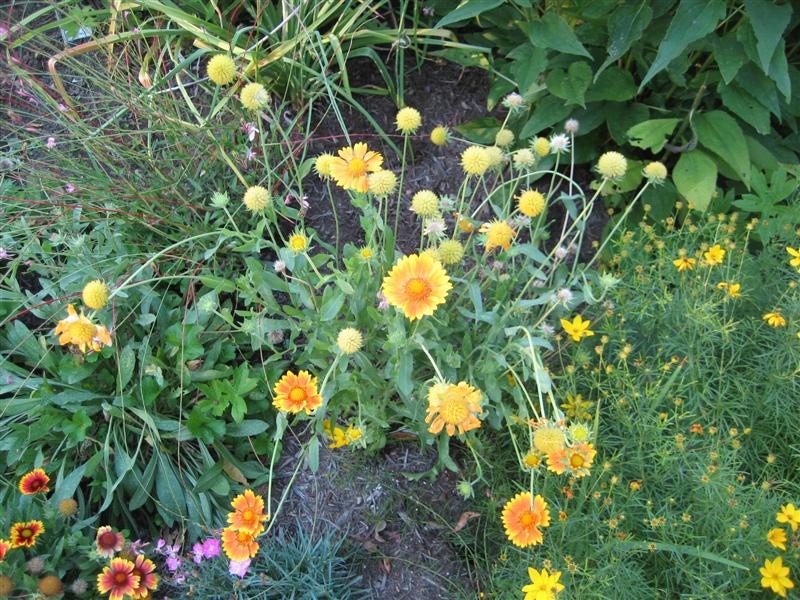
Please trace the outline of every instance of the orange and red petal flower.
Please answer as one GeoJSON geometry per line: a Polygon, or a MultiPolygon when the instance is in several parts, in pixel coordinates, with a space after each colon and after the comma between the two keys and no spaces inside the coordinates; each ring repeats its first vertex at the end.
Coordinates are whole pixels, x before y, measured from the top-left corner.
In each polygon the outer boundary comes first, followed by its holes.
{"type": "Polygon", "coordinates": [[[120,558],[116,558],[111,560],[108,566],[104,567],[103,571],[97,576],[97,590],[102,594],[109,593],[109,600],[122,600],[125,595],[130,595],[139,585],[140,577],[133,573],[135,565],[132,561],[120,558]]]}
{"type": "Polygon", "coordinates": [[[98,529],[96,536],[96,550],[99,555],[110,559],[115,553],[120,551],[124,545],[124,537],[122,533],[113,531],[112,527],[108,526],[103,526],[98,529]]]}
{"type": "Polygon", "coordinates": [[[12,548],[12,545],[10,541],[2,539],[0,539],[0,563],[4,560],[8,550],[12,548]]]}
{"type": "Polygon", "coordinates": [[[40,492],[48,493],[49,491],[48,483],[50,480],[44,469],[37,468],[24,475],[20,480],[18,488],[21,493],[25,495],[33,495],[40,492]]]}
{"type": "Polygon", "coordinates": [[[30,547],[34,546],[38,536],[45,532],[44,524],[40,521],[34,520],[27,522],[20,522],[16,523],[12,526],[10,532],[11,544],[12,548],[30,547]]]}

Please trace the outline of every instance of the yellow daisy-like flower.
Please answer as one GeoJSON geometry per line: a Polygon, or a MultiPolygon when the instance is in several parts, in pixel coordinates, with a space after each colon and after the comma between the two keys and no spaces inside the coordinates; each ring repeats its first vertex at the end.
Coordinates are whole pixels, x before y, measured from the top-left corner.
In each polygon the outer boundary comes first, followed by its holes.
{"type": "Polygon", "coordinates": [[[222,543],[224,552],[230,560],[241,561],[254,557],[258,551],[259,545],[255,540],[255,534],[229,526],[224,529],[222,535],[222,543]]]}
{"type": "Polygon", "coordinates": [[[605,178],[610,179],[620,178],[625,175],[627,168],[627,162],[624,156],[618,152],[611,151],[602,154],[598,160],[597,167],[598,172],[605,178]]]}
{"type": "Polygon", "coordinates": [[[768,532],[767,537],[767,541],[774,547],[778,548],[783,551],[786,551],[787,534],[785,530],[781,528],[773,528],[768,532]]]}
{"type": "Polygon", "coordinates": [[[533,444],[536,449],[543,454],[548,454],[563,449],[566,444],[566,437],[564,431],[558,427],[550,425],[539,426],[534,432],[533,437],[533,444]]]}
{"type": "Polygon", "coordinates": [[[564,590],[565,586],[560,583],[561,571],[555,571],[550,573],[544,567],[540,572],[533,568],[528,568],[528,573],[531,580],[531,584],[526,585],[521,589],[525,594],[524,600],[554,600],[560,591],[564,590]]]}
{"type": "Polygon", "coordinates": [[[490,166],[490,157],[484,148],[479,146],[470,146],[461,154],[461,164],[463,169],[467,175],[478,176],[483,175],[490,166]]]}
{"type": "Polygon", "coordinates": [[[796,249],[787,246],[786,250],[789,255],[793,257],[790,261],[790,265],[800,270],[800,248],[796,249]]]}
{"type": "Polygon", "coordinates": [[[480,421],[476,416],[482,412],[481,403],[481,391],[462,381],[458,384],[440,383],[434,384],[430,389],[428,395],[428,407],[425,422],[430,423],[429,432],[437,434],[444,428],[449,436],[455,435],[456,431],[460,434],[480,427],[480,421]]]}
{"type": "Polygon", "coordinates": [[[800,510],[796,509],[793,503],[789,503],[781,507],[780,511],[776,515],[776,521],[780,523],[788,524],[791,528],[793,532],[797,531],[800,524],[800,510]]]}
{"type": "Polygon", "coordinates": [[[352,354],[360,350],[363,344],[363,336],[356,328],[344,328],[339,333],[337,337],[337,347],[345,354],[352,354]]]}
{"type": "Polygon", "coordinates": [[[306,235],[301,232],[296,232],[290,236],[288,243],[289,248],[294,252],[298,254],[304,252],[308,247],[309,240],[306,235]]]}
{"type": "Polygon", "coordinates": [[[768,588],[781,597],[786,598],[788,590],[794,588],[794,584],[790,578],[790,571],[789,567],[784,566],[782,562],[782,557],[778,556],[772,561],[765,559],[764,566],[758,569],[762,576],[761,583],[762,588],[768,588]]]}
{"type": "Polygon", "coordinates": [[[433,144],[438,146],[442,146],[446,145],[449,141],[450,137],[450,130],[445,126],[441,125],[436,127],[432,130],[430,135],[430,139],[433,144]]]}
{"type": "Polygon", "coordinates": [[[486,234],[485,251],[487,254],[493,249],[499,247],[504,250],[508,250],[514,237],[518,234],[506,221],[496,220],[490,223],[484,223],[480,228],[480,232],[486,234]]]}
{"type": "Polygon", "coordinates": [[[369,150],[366,143],[357,143],[352,147],[346,147],[338,150],[338,156],[334,158],[331,164],[331,175],[339,186],[347,190],[352,190],[365,193],[369,190],[368,173],[380,172],[383,158],[379,153],[369,150]]]}
{"type": "Polygon", "coordinates": [[[524,215],[531,218],[536,217],[542,213],[545,207],[545,196],[538,191],[529,189],[522,192],[517,198],[519,211],[524,215]]]}
{"type": "Polygon", "coordinates": [[[247,489],[244,493],[237,496],[231,501],[231,505],[234,510],[228,514],[227,519],[230,526],[240,531],[246,532],[255,536],[262,532],[265,529],[263,523],[269,519],[268,515],[264,513],[265,504],[262,496],[256,494],[251,490],[247,489]]]}
{"type": "Polygon", "coordinates": [[[458,264],[462,259],[464,255],[464,246],[457,240],[451,239],[442,241],[437,249],[437,253],[440,260],[444,265],[451,265],[458,264]]]}
{"type": "Polygon", "coordinates": [[[302,411],[309,415],[322,404],[322,399],[317,390],[317,378],[306,371],[302,370],[296,375],[291,371],[286,372],[280,380],[275,384],[273,405],[280,410],[292,413],[298,413],[302,411]]]}
{"type": "Polygon", "coordinates": [[[511,145],[515,140],[514,134],[511,130],[507,129],[500,129],[497,133],[495,137],[495,144],[498,146],[503,147],[511,145]]]}
{"type": "Polygon", "coordinates": [[[439,215],[439,198],[435,193],[429,190],[420,190],[413,195],[411,203],[410,210],[420,217],[435,217],[439,215]]]}
{"type": "Polygon", "coordinates": [[[763,315],[762,319],[766,321],[770,327],[776,328],[786,326],[787,322],[786,320],[779,311],[773,311],[775,312],[770,312],[763,315]]]}
{"type": "Polygon", "coordinates": [[[227,54],[217,54],[210,59],[207,65],[207,75],[212,82],[220,86],[229,84],[234,81],[236,74],[236,69],[234,61],[227,54]]]}
{"type": "Polygon", "coordinates": [[[416,109],[409,107],[405,107],[398,111],[396,118],[396,125],[398,130],[402,133],[407,135],[415,133],[420,126],[421,126],[422,120],[420,113],[416,109]]]}
{"type": "Polygon", "coordinates": [[[331,168],[335,158],[331,153],[324,153],[316,157],[314,167],[317,174],[320,178],[326,178],[331,176],[331,168]]]}
{"type": "Polygon", "coordinates": [[[722,263],[726,252],[719,244],[715,244],[715,245],[709,248],[703,255],[708,265],[713,266],[722,263]]]}
{"type": "Polygon", "coordinates": [[[89,308],[96,310],[102,309],[107,304],[109,296],[109,288],[105,283],[99,280],[94,280],[86,284],[82,292],[82,298],[85,305],[89,308]]]}
{"type": "Polygon", "coordinates": [[[697,262],[695,258],[684,256],[679,256],[678,258],[673,260],[672,262],[679,272],[683,272],[687,270],[694,270],[695,266],[697,262]]]}
{"type": "Polygon", "coordinates": [[[269,94],[262,84],[258,83],[249,83],[240,91],[240,100],[243,106],[249,110],[260,110],[267,106],[270,98],[269,94]]]}
{"type": "Polygon", "coordinates": [[[541,157],[547,156],[550,152],[550,143],[548,139],[544,137],[538,137],[533,144],[533,150],[541,157]]]}
{"type": "Polygon", "coordinates": [[[647,164],[644,168],[643,171],[644,176],[655,184],[661,183],[665,180],[668,174],[666,166],[660,162],[656,161],[647,164]]]}
{"type": "Polygon", "coordinates": [[[372,249],[368,247],[363,247],[359,252],[360,257],[365,260],[368,260],[372,258],[373,254],[373,253],[372,249]]]}
{"type": "Polygon", "coordinates": [[[515,165],[521,168],[526,168],[534,166],[536,163],[536,158],[534,154],[530,149],[525,148],[515,151],[512,158],[515,165]]]}
{"type": "Polygon", "coordinates": [[[84,354],[90,351],[99,352],[103,346],[112,346],[111,334],[106,327],[101,325],[96,325],[82,313],[78,314],[71,303],[67,308],[68,317],[59,321],[54,330],[54,334],[59,336],[59,345],[74,345],[84,354]]]}
{"type": "Polygon", "coordinates": [[[537,469],[541,464],[541,457],[539,453],[531,451],[524,457],[523,462],[525,466],[531,469],[537,469]]]}
{"type": "Polygon", "coordinates": [[[271,194],[267,189],[259,185],[248,187],[243,197],[243,202],[246,208],[253,213],[261,213],[271,204],[271,194]]]}
{"type": "Polygon", "coordinates": [[[590,400],[584,401],[581,394],[572,395],[568,393],[566,399],[565,403],[561,404],[561,408],[564,409],[567,417],[572,420],[589,420],[593,417],[590,411],[594,403],[590,400]]]}
{"type": "Polygon", "coordinates": [[[397,176],[391,171],[385,170],[381,170],[368,175],[368,191],[376,197],[381,198],[385,197],[393,193],[397,186],[397,176]]]}
{"type": "Polygon", "coordinates": [[[460,216],[454,212],[453,217],[457,219],[457,226],[463,233],[470,234],[474,232],[476,228],[473,222],[468,217],[460,216]]]}
{"type": "Polygon", "coordinates": [[[729,282],[721,282],[717,284],[717,289],[725,290],[730,297],[735,298],[739,298],[741,295],[741,284],[737,283],[729,282]]]}
{"type": "Polygon", "coordinates": [[[428,255],[409,255],[401,259],[384,278],[382,289],[388,303],[402,310],[406,317],[412,320],[428,315],[432,315],[438,305],[444,303],[447,295],[452,286],[449,277],[439,261],[428,255]]]}
{"type": "Polygon", "coordinates": [[[578,342],[585,337],[593,336],[594,332],[589,329],[591,321],[582,319],[581,315],[576,315],[572,321],[565,319],[560,319],[560,322],[565,332],[571,337],[573,341],[578,342]]]}
{"type": "Polygon", "coordinates": [[[522,548],[543,543],[543,534],[542,529],[550,526],[550,515],[547,502],[542,496],[536,495],[533,499],[528,491],[518,494],[506,503],[502,512],[502,520],[507,537],[515,545],[522,548]]]}

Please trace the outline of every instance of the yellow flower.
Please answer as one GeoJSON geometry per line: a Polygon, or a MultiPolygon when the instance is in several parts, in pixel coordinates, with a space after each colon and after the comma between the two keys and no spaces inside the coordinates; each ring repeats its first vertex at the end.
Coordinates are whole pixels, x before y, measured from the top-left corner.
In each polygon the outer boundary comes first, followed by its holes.
{"type": "Polygon", "coordinates": [[[96,325],[82,313],[77,314],[72,304],[67,306],[68,317],[59,321],[53,333],[59,336],[59,345],[74,345],[84,354],[91,350],[98,353],[104,346],[111,346],[112,342],[109,331],[103,325],[96,325]]]}
{"type": "Polygon", "coordinates": [[[788,503],[787,505],[781,506],[781,510],[776,514],[776,522],[789,524],[793,532],[797,531],[800,524],[800,511],[795,508],[794,504],[788,503]]]}
{"type": "Polygon", "coordinates": [[[337,347],[345,354],[352,354],[358,351],[362,347],[363,341],[363,336],[356,328],[344,328],[339,333],[337,337],[337,347]]]}
{"type": "Polygon", "coordinates": [[[508,250],[514,237],[518,234],[506,221],[496,220],[490,223],[485,223],[480,227],[480,232],[486,234],[485,250],[486,254],[496,247],[500,247],[504,250],[508,250]]]}
{"type": "Polygon", "coordinates": [[[457,225],[461,231],[467,234],[472,234],[475,230],[475,226],[469,218],[461,216],[458,216],[458,213],[453,213],[453,217],[457,217],[457,225]]]}
{"type": "Polygon", "coordinates": [[[696,263],[697,262],[695,258],[691,258],[684,256],[679,256],[679,258],[673,260],[672,262],[679,272],[683,272],[687,270],[694,270],[696,263]]]}
{"type": "Polygon", "coordinates": [[[548,454],[563,449],[566,444],[566,437],[562,429],[558,427],[550,425],[544,425],[537,428],[533,434],[533,444],[536,449],[543,454],[548,454]]]}
{"type": "Polygon", "coordinates": [[[541,463],[541,457],[537,452],[531,451],[524,457],[523,462],[525,466],[531,469],[535,469],[539,467],[541,463]]]}
{"type": "Polygon", "coordinates": [[[384,278],[382,289],[388,303],[402,310],[406,317],[412,320],[418,319],[426,315],[432,315],[438,305],[444,303],[448,292],[452,286],[449,277],[439,261],[427,255],[412,255],[401,258],[398,262],[384,278]]]}
{"type": "Polygon", "coordinates": [[[431,142],[435,145],[440,146],[446,145],[449,141],[450,137],[450,133],[449,129],[445,126],[440,125],[433,129],[430,135],[431,142]]]}
{"type": "Polygon", "coordinates": [[[708,265],[713,266],[719,264],[723,261],[726,252],[719,244],[715,244],[715,245],[708,249],[703,255],[708,265]]]}
{"type": "Polygon", "coordinates": [[[567,394],[566,401],[565,403],[561,404],[561,408],[565,410],[567,417],[574,420],[590,420],[593,416],[589,411],[593,405],[593,402],[589,400],[584,401],[581,394],[577,394],[574,396],[571,394],[567,394]]]}
{"type": "Polygon", "coordinates": [[[292,371],[287,371],[274,387],[274,396],[273,405],[280,410],[292,413],[297,413],[304,411],[309,415],[322,404],[322,399],[317,389],[317,378],[302,369],[296,376],[292,371]]]}
{"type": "Polygon", "coordinates": [[[533,144],[533,150],[541,157],[547,156],[550,152],[550,143],[548,139],[544,137],[538,137],[533,144]]]}
{"type": "Polygon", "coordinates": [[[360,192],[367,192],[369,188],[367,173],[381,171],[383,158],[379,153],[369,150],[366,143],[357,143],[352,147],[346,147],[339,150],[338,155],[331,161],[331,175],[339,186],[347,190],[354,190],[360,192]]]}
{"type": "Polygon", "coordinates": [[[515,138],[514,134],[511,130],[507,129],[500,129],[497,133],[495,139],[495,143],[497,146],[504,147],[510,145],[514,142],[515,138]]]}
{"type": "Polygon", "coordinates": [[[320,178],[331,177],[331,168],[335,157],[327,152],[316,157],[314,168],[320,178]]]}
{"type": "Polygon", "coordinates": [[[435,193],[429,190],[420,190],[413,195],[410,210],[420,217],[434,217],[439,215],[439,198],[435,193]]]}
{"type": "Polygon", "coordinates": [[[571,337],[573,341],[578,342],[585,337],[593,336],[594,332],[588,329],[592,321],[582,319],[581,315],[576,315],[572,321],[565,319],[560,319],[560,322],[565,332],[571,337]]]}
{"type": "Polygon", "coordinates": [[[793,257],[790,261],[790,265],[800,270],[800,248],[796,249],[787,246],[786,250],[789,255],[793,257]]]}
{"type": "Polygon", "coordinates": [[[248,187],[243,197],[243,202],[247,209],[254,213],[259,213],[265,210],[271,203],[271,194],[267,189],[259,185],[248,187]]]}
{"type": "Polygon", "coordinates": [[[648,164],[644,167],[643,172],[644,176],[656,184],[664,181],[668,174],[667,169],[663,163],[655,161],[648,164]]]}
{"type": "Polygon", "coordinates": [[[368,191],[376,197],[380,198],[385,197],[391,194],[395,191],[397,184],[397,176],[391,171],[385,170],[381,170],[368,175],[368,191]]]}
{"type": "Polygon", "coordinates": [[[561,571],[554,571],[549,574],[547,569],[542,569],[540,572],[533,568],[528,568],[528,573],[531,580],[531,584],[526,585],[521,589],[525,594],[524,600],[554,600],[559,592],[565,589],[563,584],[560,583],[561,571]]]}
{"type": "Polygon", "coordinates": [[[515,151],[513,155],[513,160],[514,164],[521,168],[525,168],[533,166],[536,162],[536,158],[531,150],[526,148],[515,151]]]}
{"type": "Polygon", "coordinates": [[[786,551],[787,533],[781,528],[773,528],[768,532],[767,537],[768,542],[774,547],[778,548],[783,551],[786,551]]]}
{"type": "Polygon", "coordinates": [[[363,247],[359,252],[360,257],[365,260],[369,260],[373,255],[373,253],[372,249],[368,247],[363,247]]]}
{"type": "Polygon", "coordinates": [[[467,175],[480,176],[490,167],[490,158],[485,149],[479,146],[470,146],[461,154],[461,164],[463,169],[467,175]]]}
{"type": "Polygon", "coordinates": [[[301,232],[297,232],[290,236],[288,243],[290,249],[296,253],[302,253],[307,249],[308,245],[308,238],[301,232]]]}
{"type": "Polygon", "coordinates": [[[784,598],[787,596],[787,590],[792,589],[794,584],[789,577],[790,573],[790,569],[782,564],[782,557],[778,556],[772,561],[765,559],[764,566],[758,569],[762,576],[761,583],[762,588],[769,588],[775,593],[784,598]]]}
{"type": "Polygon", "coordinates": [[[264,86],[259,83],[249,83],[244,87],[240,93],[240,100],[243,106],[249,110],[258,110],[262,109],[268,104],[270,97],[264,86]]]}
{"type": "Polygon", "coordinates": [[[414,134],[420,126],[422,121],[420,113],[415,109],[410,107],[406,107],[397,112],[396,121],[397,129],[404,134],[414,134]]]}
{"type": "Polygon", "coordinates": [[[517,197],[518,207],[521,213],[528,217],[536,217],[543,212],[545,205],[545,197],[538,191],[529,189],[524,191],[517,197]]]}
{"type": "Polygon", "coordinates": [[[624,176],[627,169],[627,162],[624,156],[617,152],[612,151],[602,154],[598,160],[597,167],[598,172],[605,178],[610,179],[618,178],[624,176]]]}
{"type": "Polygon", "coordinates": [[[464,255],[464,247],[458,240],[453,239],[442,241],[437,250],[438,257],[444,265],[451,265],[458,264],[462,259],[464,255]]]}
{"type": "Polygon", "coordinates": [[[480,421],[476,416],[482,412],[481,404],[481,391],[462,381],[458,384],[440,383],[434,384],[430,389],[428,395],[428,407],[425,422],[430,424],[429,433],[437,434],[444,428],[449,436],[455,435],[456,431],[460,434],[480,427],[480,421]]]}
{"type": "Polygon", "coordinates": [[[574,443],[583,443],[589,440],[591,433],[590,429],[586,424],[582,423],[573,423],[569,428],[569,435],[571,439],[574,443]]]}
{"type": "Polygon", "coordinates": [[[776,310],[776,311],[764,314],[761,318],[764,320],[772,327],[776,328],[786,326],[787,322],[780,312],[776,310]]]}
{"type": "Polygon", "coordinates": [[[82,298],[85,305],[89,308],[96,310],[101,309],[107,305],[109,294],[109,289],[106,284],[99,280],[94,280],[86,284],[82,292],[82,298]]]}
{"type": "Polygon", "coordinates": [[[220,86],[229,84],[235,79],[236,73],[235,63],[227,54],[217,54],[210,59],[207,65],[207,75],[212,82],[220,86]]]}
{"type": "Polygon", "coordinates": [[[741,284],[737,283],[729,282],[721,282],[717,284],[717,288],[722,290],[726,290],[728,295],[733,298],[739,298],[741,295],[740,291],[741,289],[741,284]]]}

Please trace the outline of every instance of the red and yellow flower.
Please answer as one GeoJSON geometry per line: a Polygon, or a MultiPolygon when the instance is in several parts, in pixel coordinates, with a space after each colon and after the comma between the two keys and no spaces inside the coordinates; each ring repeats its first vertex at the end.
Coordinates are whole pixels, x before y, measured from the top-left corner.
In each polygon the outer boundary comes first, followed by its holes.
{"type": "Polygon", "coordinates": [[[36,520],[25,522],[17,522],[11,527],[10,534],[11,548],[18,548],[25,547],[29,548],[35,545],[38,536],[45,532],[44,524],[40,521],[36,520]]]}
{"type": "Polygon", "coordinates": [[[235,511],[228,514],[228,523],[234,528],[238,530],[257,535],[263,531],[263,522],[269,518],[264,512],[264,501],[261,496],[254,494],[252,490],[247,490],[235,498],[231,503],[235,511]]]}
{"type": "Polygon", "coordinates": [[[48,483],[50,479],[44,470],[40,468],[37,468],[27,473],[20,479],[18,487],[20,492],[25,495],[33,495],[40,492],[47,493],[49,490],[48,483]]]}
{"type": "Polygon", "coordinates": [[[97,588],[99,593],[104,594],[109,594],[109,600],[121,600],[127,595],[131,595],[140,585],[140,576],[134,574],[135,563],[129,560],[121,558],[116,558],[111,560],[108,566],[104,567],[103,571],[97,576],[97,588]]]}
{"type": "Polygon", "coordinates": [[[542,529],[550,526],[550,515],[547,503],[542,496],[536,495],[533,499],[528,491],[518,494],[508,501],[502,512],[502,519],[507,537],[515,545],[522,548],[543,543],[543,534],[542,529]]]}
{"type": "Polygon", "coordinates": [[[255,540],[255,535],[249,532],[237,529],[231,526],[224,528],[222,536],[223,550],[230,560],[235,561],[240,561],[255,557],[260,545],[255,540]]]}
{"type": "Polygon", "coordinates": [[[106,558],[112,558],[114,554],[122,549],[125,541],[122,533],[116,532],[109,526],[103,526],[98,529],[96,536],[96,550],[99,555],[106,558]]]}
{"type": "Polygon", "coordinates": [[[317,378],[306,371],[302,370],[297,374],[289,371],[275,384],[273,405],[280,410],[292,413],[297,413],[304,411],[309,415],[322,404],[322,399],[317,389],[317,378]]]}
{"type": "Polygon", "coordinates": [[[11,541],[0,539],[0,563],[4,560],[7,553],[12,547],[11,541]]]}
{"type": "Polygon", "coordinates": [[[130,593],[131,597],[137,600],[144,600],[150,598],[152,592],[157,590],[159,581],[159,576],[155,574],[156,566],[152,561],[148,559],[140,553],[135,560],[132,575],[139,578],[138,583],[130,593]]]}

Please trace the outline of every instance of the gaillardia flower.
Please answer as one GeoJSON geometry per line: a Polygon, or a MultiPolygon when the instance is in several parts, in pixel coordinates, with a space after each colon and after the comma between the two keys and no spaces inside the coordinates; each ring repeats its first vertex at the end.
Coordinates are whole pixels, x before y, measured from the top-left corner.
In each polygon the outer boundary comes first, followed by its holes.
{"type": "Polygon", "coordinates": [[[352,147],[346,147],[338,150],[338,156],[333,158],[330,168],[332,176],[338,185],[344,189],[362,192],[367,192],[369,188],[368,177],[368,172],[379,172],[384,158],[379,153],[369,150],[366,143],[357,143],[352,147]]]}
{"type": "Polygon", "coordinates": [[[564,449],[566,444],[566,435],[562,429],[554,425],[545,424],[536,428],[533,434],[533,444],[536,449],[543,454],[549,454],[564,449]]]}
{"type": "Polygon", "coordinates": [[[439,146],[443,146],[447,144],[450,138],[450,130],[445,126],[441,125],[434,128],[431,132],[430,136],[431,142],[435,145],[439,146]]]}
{"type": "Polygon", "coordinates": [[[531,218],[536,217],[543,212],[545,205],[545,196],[538,191],[529,189],[522,192],[517,198],[519,211],[524,215],[531,218]]]}
{"type": "Polygon", "coordinates": [[[437,249],[437,254],[441,262],[445,265],[454,265],[459,263],[462,259],[464,255],[464,248],[460,241],[453,239],[443,240],[437,249]]]}
{"type": "Polygon", "coordinates": [[[18,522],[13,524],[10,530],[10,541],[12,548],[29,548],[35,545],[38,536],[45,532],[44,524],[40,521],[36,520],[25,522],[18,522]]]}
{"type": "Polygon", "coordinates": [[[498,247],[507,250],[510,248],[513,238],[518,234],[506,221],[500,220],[495,220],[489,223],[485,223],[481,226],[479,231],[486,234],[485,248],[485,252],[488,253],[493,249],[498,247]]]}
{"type": "Polygon", "coordinates": [[[228,523],[234,528],[238,530],[257,535],[263,531],[263,522],[269,519],[268,515],[264,514],[264,501],[262,497],[253,493],[253,491],[248,489],[244,493],[237,496],[232,500],[231,505],[235,511],[228,514],[228,523]]]}
{"type": "Polygon", "coordinates": [[[43,596],[48,597],[54,596],[63,592],[63,584],[60,578],[54,575],[46,575],[40,579],[37,585],[38,590],[43,596]]]}
{"type": "Polygon", "coordinates": [[[410,208],[417,216],[424,217],[435,217],[439,215],[439,198],[435,193],[429,190],[420,190],[413,195],[410,208]]]}
{"type": "Polygon", "coordinates": [[[96,533],[96,550],[99,555],[106,558],[112,557],[123,548],[125,540],[122,532],[116,532],[109,526],[101,526],[96,533]]]}
{"type": "Polygon", "coordinates": [[[11,541],[0,539],[0,562],[4,561],[7,553],[12,547],[11,541]]]}
{"type": "Polygon", "coordinates": [[[514,134],[511,130],[503,128],[498,131],[495,137],[495,144],[498,146],[503,147],[511,145],[515,140],[514,134]]]}
{"type": "Polygon", "coordinates": [[[103,571],[97,576],[97,589],[100,594],[109,594],[109,600],[121,600],[127,595],[131,595],[134,589],[138,589],[140,582],[140,577],[133,574],[135,565],[132,561],[121,558],[116,558],[111,560],[108,566],[104,567],[103,571]]]}
{"type": "Polygon", "coordinates": [[[543,534],[542,529],[550,526],[550,515],[547,503],[542,496],[538,495],[532,498],[530,492],[523,492],[518,494],[506,503],[502,513],[502,519],[507,537],[515,545],[522,548],[543,543],[543,534]]]}
{"type": "Polygon", "coordinates": [[[40,468],[37,468],[24,475],[20,480],[18,486],[19,491],[25,495],[33,495],[40,492],[47,493],[49,490],[48,483],[50,479],[44,470],[40,468]]]}
{"type": "Polygon", "coordinates": [[[452,286],[449,277],[439,261],[428,255],[411,255],[401,258],[398,262],[384,278],[382,289],[388,303],[402,310],[406,317],[412,320],[428,315],[432,315],[438,305],[444,303],[448,292],[452,286]]]}
{"type": "Polygon", "coordinates": [[[288,243],[289,248],[295,253],[299,254],[305,251],[308,247],[309,240],[305,234],[301,232],[294,232],[290,237],[288,243]]]}
{"type": "Polygon", "coordinates": [[[109,296],[109,288],[105,283],[99,280],[94,280],[86,284],[82,292],[82,299],[85,305],[90,309],[99,310],[106,306],[109,296]]]}
{"type": "Polygon", "coordinates": [[[254,534],[228,526],[223,531],[222,538],[223,550],[230,560],[236,561],[240,561],[255,557],[260,545],[255,540],[254,534]]]}
{"type": "Polygon", "coordinates": [[[253,213],[259,213],[265,210],[269,205],[271,201],[271,193],[264,187],[259,185],[248,187],[243,197],[243,203],[248,210],[253,213]]]}
{"type": "Polygon", "coordinates": [[[490,157],[484,148],[479,146],[470,146],[461,154],[461,164],[463,169],[467,175],[478,176],[482,175],[490,166],[490,157]]]}
{"type": "Polygon", "coordinates": [[[317,390],[317,378],[306,371],[302,370],[296,375],[291,371],[287,371],[274,387],[275,397],[272,404],[280,410],[292,413],[298,413],[302,411],[309,415],[321,405],[322,399],[317,390]]]}
{"type": "Polygon", "coordinates": [[[394,192],[397,186],[397,177],[392,171],[386,170],[382,170],[368,174],[368,191],[376,197],[381,198],[385,197],[394,192]]]}
{"type": "Polygon", "coordinates": [[[314,168],[318,176],[322,178],[326,178],[331,176],[331,168],[335,157],[328,153],[324,153],[316,157],[314,164],[314,168]]]}
{"type": "Polygon", "coordinates": [[[618,152],[611,151],[602,154],[598,160],[597,167],[598,172],[606,179],[615,179],[624,176],[627,169],[627,162],[624,156],[618,152]]]}
{"type": "Polygon", "coordinates": [[[550,142],[547,138],[543,137],[538,137],[534,142],[533,146],[533,150],[541,157],[547,156],[550,152],[550,142]]]}
{"type": "Polygon", "coordinates": [[[436,435],[444,428],[449,436],[453,436],[457,432],[461,434],[480,427],[480,421],[476,416],[483,411],[480,406],[481,398],[481,391],[462,381],[458,384],[440,383],[434,384],[430,389],[428,395],[428,413],[424,422],[430,423],[429,431],[436,435]]]}
{"type": "Polygon", "coordinates": [[[73,304],[67,306],[68,316],[57,323],[54,334],[59,336],[59,345],[74,345],[84,354],[89,351],[99,352],[103,346],[111,346],[112,342],[109,331],[104,326],[96,325],[82,313],[78,314],[75,310],[73,304]]]}
{"type": "Polygon", "coordinates": [[[662,183],[666,178],[668,174],[666,166],[660,162],[657,161],[648,163],[644,168],[643,171],[644,176],[655,184],[662,183]]]}
{"type": "Polygon", "coordinates": [[[210,59],[207,65],[207,75],[212,82],[220,86],[229,84],[235,79],[236,73],[235,63],[227,54],[217,54],[210,59]]]}
{"type": "Polygon", "coordinates": [[[138,584],[130,593],[131,597],[136,600],[150,600],[152,592],[157,590],[159,581],[159,576],[155,573],[156,565],[142,554],[138,554],[135,560],[132,575],[139,578],[138,584]]]}

